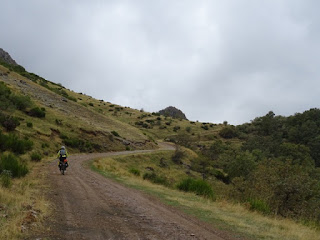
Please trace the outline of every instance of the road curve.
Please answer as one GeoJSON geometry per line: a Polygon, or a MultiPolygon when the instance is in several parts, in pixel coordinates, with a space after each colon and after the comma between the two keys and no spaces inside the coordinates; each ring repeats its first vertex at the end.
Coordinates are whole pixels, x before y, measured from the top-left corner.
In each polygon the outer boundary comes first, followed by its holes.
{"type": "MultiPolygon", "coordinates": [[[[48,175],[52,189],[49,195],[56,209],[53,217],[46,223],[51,230],[42,238],[47,239],[99,239],[103,240],[108,239],[128,239],[132,240],[139,239],[208,239],[212,240],[231,239],[231,238],[194,218],[187,215],[171,207],[165,205],[153,197],[134,189],[128,188],[118,183],[104,177],[97,173],[92,171],[83,163],[96,158],[128,154],[128,152],[119,152],[115,153],[105,153],[82,155],[74,155],[69,158],[70,167],[63,177],[58,170],[57,161],[50,163],[48,175]]],[[[131,152],[129,153],[147,152],[151,152],[152,150],[131,152]]]]}

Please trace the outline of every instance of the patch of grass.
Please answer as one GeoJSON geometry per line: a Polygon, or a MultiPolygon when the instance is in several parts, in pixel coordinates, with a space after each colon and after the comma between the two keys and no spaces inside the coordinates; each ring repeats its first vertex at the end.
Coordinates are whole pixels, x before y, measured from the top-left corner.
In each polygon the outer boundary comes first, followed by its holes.
{"type": "Polygon", "coordinates": [[[136,176],[140,176],[141,172],[140,174],[140,170],[134,168],[130,168],[132,169],[129,169],[129,172],[136,176]]]}
{"type": "Polygon", "coordinates": [[[207,182],[200,179],[196,179],[188,178],[180,182],[177,186],[178,189],[182,191],[189,192],[193,192],[199,195],[203,196],[207,198],[214,199],[215,197],[212,187],[207,182]]]}
{"type": "Polygon", "coordinates": [[[42,155],[38,152],[33,152],[30,157],[32,161],[39,162],[41,161],[42,157],[42,155]]]}
{"type": "Polygon", "coordinates": [[[11,171],[7,170],[3,170],[1,174],[0,175],[0,181],[2,186],[6,188],[9,188],[12,184],[12,175],[11,171]]]}
{"type": "Polygon", "coordinates": [[[16,157],[12,154],[5,154],[1,156],[0,161],[0,171],[1,173],[6,170],[11,172],[12,173],[12,177],[21,177],[25,176],[28,172],[29,171],[26,165],[20,162],[17,157],[16,157]]]}
{"type": "Polygon", "coordinates": [[[166,186],[170,185],[169,184],[168,181],[166,177],[157,175],[155,172],[148,173],[148,172],[143,175],[143,179],[146,180],[146,179],[154,183],[159,184],[166,186]]]}
{"type": "MultiPolygon", "coordinates": [[[[22,232],[21,227],[28,214],[31,210],[37,213],[36,229],[40,231],[45,231],[45,229],[42,225],[48,216],[51,209],[48,200],[45,199],[44,195],[46,186],[44,185],[46,181],[44,180],[46,173],[41,165],[41,164],[33,162],[31,168],[31,172],[23,178],[10,179],[10,187],[9,188],[2,186],[2,179],[0,182],[0,206],[2,207],[0,210],[0,239],[29,239],[30,230],[29,228],[22,232]]],[[[1,174],[1,180],[4,174],[1,174]]],[[[9,176],[4,177],[8,178],[9,176]]]]}
{"type": "Polygon", "coordinates": [[[112,134],[117,137],[120,137],[119,133],[115,131],[111,131],[112,134]]]}
{"type": "Polygon", "coordinates": [[[249,200],[250,208],[251,210],[260,212],[267,215],[271,213],[271,210],[267,203],[265,201],[257,199],[251,199],[249,200]]]}

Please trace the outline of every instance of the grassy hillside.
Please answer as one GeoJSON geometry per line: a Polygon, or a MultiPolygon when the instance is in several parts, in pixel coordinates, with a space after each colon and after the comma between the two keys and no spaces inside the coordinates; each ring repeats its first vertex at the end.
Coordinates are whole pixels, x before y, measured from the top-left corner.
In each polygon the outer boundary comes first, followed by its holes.
{"type": "Polygon", "coordinates": [[[169,152],[160,152],[154,155],[138,155],[114,159],[103,160],[96,162],[96,169],[125,178],[137,175],[138,179],[144,178],[172,189],[176,188],[180,183],[180,188],[198,193],[196,188],[203,188],[208,190],[211,199],[238,203],[243,207],[264,215],[289,219],[319,228],[320,223],[320,151],[320,109],[313,109],[287,118],[275,115],[271,112],[265,116],[257,118],[250,123],[237,126],[229,125],[226,121],[222,124],[202,123],[162,116],[157,113],[150,113],[95,99],[85,94],[75,92],[27,71],[22,66],[0,65],[0,181],[1,185],[0,214],[4,213],[8,217],[0,220],[0,230],[14,235],[17,231],[9,232],[9,228],[24,220],[26,212],[22,211],[25,205],[45,209],[46,200],[33,199],[31,192],[39,192],[40,181],[36,181],[42,176],[35,176],[35,183],[31,183],[30,177],[42,163],[41,159],[52,160],[60,145],[66,145],[70,153],[83,152],[94,152],[141,149],[155,149],[160,141],[169,141],[175,143],[177,148],[173,154],[169,152]]]}
{"type": "Polygon", "coordinates": [[[95,111],[92,105],[102,106],[106,107],[112,105],[104,102],[95,100],[88,96],[81,94],[75,93],[59,85],[52,83],[41,78],[32,81],[14,72],[10,72],[4,67],[0,65],[0,78],[14,93],[29,96],[34,104],[40,108],[45,108],[46,115],[45,118],[36,118],[31,116],[25,111],[21,111],[17,110],[10,113],[12,115],[21,119],[21,124],[14,130],[23,136],[27,136],[35,142],[37,148],[44,143],[49,143],[49,149],[55,149],[62,144],[68,145],[76,151],[95,151],[116,150],[125,149],[129,144],[131,148],[148,147],[152,147],[147,138],[141,131],[102,112],[95,111]],[[83,145],[90,142],[91,147],[83,149],[79,141],[84,142],[83,145]],[[27,122],[32,122],[33,127],[27,127],[27,122]]]}

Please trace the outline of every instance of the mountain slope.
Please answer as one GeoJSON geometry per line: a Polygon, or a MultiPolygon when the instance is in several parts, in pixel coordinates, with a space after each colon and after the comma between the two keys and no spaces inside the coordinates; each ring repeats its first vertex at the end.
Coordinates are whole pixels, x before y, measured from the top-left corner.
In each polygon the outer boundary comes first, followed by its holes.
{"type": "Polygon", "coordinates": [[[96,145],[96,150],[102,151],[116,149],[124,149],[128,145],[133,148],[138,148],[143,146],[148,148],[152,146],[147,137],[139,130],[129,125],[118,120],[95,111],[86,106],[85,102],[92,98],[81,94],[75,93],[53,83],[46,81],[45,83],[48,88],[42,86],[35,81],[35,82],[14,72],[10,72],[7,68],[0,66],[0,80],[6,83],[13,91],[23,95],[29,96],[38,106],[46,109],[46,117],[43,119],[32,118],[25,113],[17,110],[13,115],[23,119],[21,125],[17,127],[16,131],[23,135],[25,134],[36,142],[43,141],[53,143],[56,145],[64,144],[64,138],[72,138],[83,139],[96,145]],[[26,128],[24,123],[29,122],[33,122],[33,129],[26,128]],[[62,96],[51,90],[62,90],[65,94],[62,96]],[[81,97],[81,103],[74,100],[81,97]],[[67,95],[70,99],[66,98],[67,95]]]}

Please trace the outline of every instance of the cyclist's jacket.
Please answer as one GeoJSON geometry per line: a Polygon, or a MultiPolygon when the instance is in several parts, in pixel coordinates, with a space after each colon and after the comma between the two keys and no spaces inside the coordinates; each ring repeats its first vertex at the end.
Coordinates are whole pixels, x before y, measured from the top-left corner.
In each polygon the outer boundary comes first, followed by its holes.
{"type": "Polygon", "coordinates": [[[58,151],[57,158],[61,160],[59,161],[66,159],[68,156],[67,150],[65,149],[61,149],[58,151]]]}

